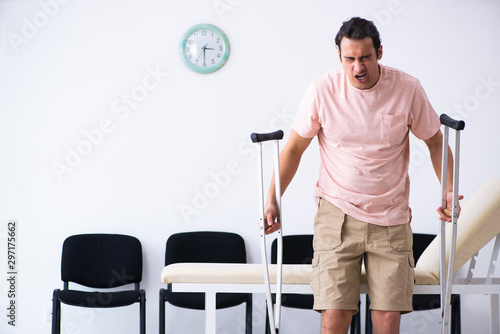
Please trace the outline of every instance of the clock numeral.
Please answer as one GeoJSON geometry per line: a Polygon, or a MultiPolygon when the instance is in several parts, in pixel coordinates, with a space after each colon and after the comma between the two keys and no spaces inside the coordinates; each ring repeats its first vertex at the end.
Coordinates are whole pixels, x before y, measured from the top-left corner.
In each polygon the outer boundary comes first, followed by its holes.
{"type": "Polygon", "coordinates": [[[206,30],[202,30],[201,32],[203,36],[206,36],[207,35],[207,31],[206,30]]]}
{"type": "Polygon", "coordinates": [[[218,58],[221,58],[221,54],[219,52],[217,55],[218,58]]]}
{"type": "Polygon", "coordinates": [[[220,38],[217,38],[216,41],[216,43],[220,43],[220,38]]]}
{"type": "Polygon", "coordinates": [[[203,67],[206,67],[207,65],[205,61],[203,63],[203,67]]]}
{"type": "Polygon", "coordinates": [[[222,51],[223,49],[222,45],[219,46],[219,51],[222,51]]]}
{"type": "Polygon", "coordinates": [[[212,59],[211,62],[213,66],[215,63],[215,59],[212,59]]]}

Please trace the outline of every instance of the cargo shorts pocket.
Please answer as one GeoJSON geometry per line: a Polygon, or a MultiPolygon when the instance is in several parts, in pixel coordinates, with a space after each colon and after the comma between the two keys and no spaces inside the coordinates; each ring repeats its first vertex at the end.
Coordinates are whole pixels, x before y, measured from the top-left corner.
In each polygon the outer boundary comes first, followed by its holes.
{"type": "Polygon", "coordinates": [[[409,223],[399,225],[391,226],[387,226],[389,244],[393,250],[400,252],[411,252],[413,245],[413,237],[411,227],[409,223]]]}
{"type": "Polygon", "coordinates": [[[320,255],[319,254],[315,252],[313,256],[312,263],[312,270],[310,278],[310,283],[311,287],[313,290],[313,292],[319,292],[320,290],[320,286],[319,259],[320,255]]]}
{"type": "Polygon", "coordinates": [[[315,251],[325,251],[332,250],[338,247],[342,244],[342,229],[345,219],[345,214],[339,209],[327,201],[321,198],[319,204],[318,210],[315,218],[314,227],[314,232],[313,247],[315,251]]]}

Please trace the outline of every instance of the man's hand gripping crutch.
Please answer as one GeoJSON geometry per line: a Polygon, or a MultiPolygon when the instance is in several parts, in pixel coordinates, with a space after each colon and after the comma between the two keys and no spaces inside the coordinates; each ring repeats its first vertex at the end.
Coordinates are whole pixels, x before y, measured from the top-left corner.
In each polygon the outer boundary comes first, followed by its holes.
{"type": "Polygon", "coordinates": [[[263,267],[265,288],[270,328],[272,333],[279,333],[281,316],[281,285],[282,263],[282,243],[281,220],[281,193],[279,155],[279,142],[283,137],[283,131],[280,130],[275,132],[262,134],[252,133],[251,138],[252,142],[257,143],[259,148],[258,157],[259,181],[259,230],[261,243],[261,252],[263,267]],[[264,211],[264,199],[263,168],[262,153],[262,143],[271,140],[275,141],[275,160],[274,162],[275,170],[274,174],[275,192],[273,211],[270,215],[264,211]],[[269,274],[266,245],[266,234],[278,231],[276,276],[276,311],[274,313],[269,274]],[[268,218],[271,219],[268,223],[268,218]],[[273,219],[276,218],[276,223],[273,219]]]}

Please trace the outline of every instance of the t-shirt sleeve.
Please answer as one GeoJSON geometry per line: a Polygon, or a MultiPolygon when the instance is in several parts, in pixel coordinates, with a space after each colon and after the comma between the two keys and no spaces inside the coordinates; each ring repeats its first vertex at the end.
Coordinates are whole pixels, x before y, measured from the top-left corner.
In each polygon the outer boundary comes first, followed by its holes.
{"type": "Polygon", "coordinates": [[[318,134],[320,130],[321,126],[319,119],[318,96],[315,83],[313,81],[306,90],[297,114],[292,124],[292,128],[301,136],[305,138],[312,138],[318,134]]]}
{"type": "Polygon", "coordinates": [[[410,118],[410,128],[412,133],[418,138],[422,140],[430,139],[439,129],[441,125],[439,117],[430,103],[424,90],[419,81],[417,81],[416,84],[415,91],[411,107],[410,118]]]}

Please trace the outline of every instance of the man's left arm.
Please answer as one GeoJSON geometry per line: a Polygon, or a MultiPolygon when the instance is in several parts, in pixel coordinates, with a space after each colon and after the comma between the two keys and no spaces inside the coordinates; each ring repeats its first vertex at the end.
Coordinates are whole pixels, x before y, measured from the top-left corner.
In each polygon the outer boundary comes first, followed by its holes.
{"type": "MultiPolygon", "coordinates": [[[[442,157],[443,137],[440,128],[432,137],[424,141],[427,146],[429,150],[430,156],[434,170],[439,181],[441,182],[442,157]]],[[[448,147],[448,155],[447,178],[447,205],[446,209],[452,211],[453,187],[453,156],[450,147],[448,147]]],[[[451,217],[444,212],[440,206],[437,210],[439,214],[441,220],[445,221],[450,222],[452,221],[451,217]]],[[[459,200],[463,199],[463,196],[459,195],[459,200]]],[[[460,214],[460,205],[458,208],[458,214],[460,214]]]]}

